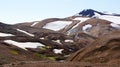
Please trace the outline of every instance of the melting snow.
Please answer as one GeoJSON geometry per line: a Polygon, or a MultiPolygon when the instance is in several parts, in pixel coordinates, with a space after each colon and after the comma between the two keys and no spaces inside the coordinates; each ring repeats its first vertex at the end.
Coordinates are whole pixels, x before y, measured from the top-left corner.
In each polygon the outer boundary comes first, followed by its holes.
{"type": "Polygon", "coordinates": [[[82,27],[84,28],[82,28],[83,30],[84,31],[85,31],[93,26],[89,24],[86,25],[82,27]]]}
{"type": "Polygon", "coordinates": [[[80,22],[74,26],[73,27],[72,29],[76,27],[81,23],[91,18],[86,18],[78,17],[72,20],[79,20],[80,22]]]}
{"type": "Polygon", "coordinates": [[[101,15],[95,12],[93,13],[96,15],[92,16],[98,18],[100,15],[101,17],[101,15]]]}
{"type": "Polygon", "coordinates": [[[114,16],[102,15],[98,17],[101,19],[102,19],[110,21],[116,24],[120,24],[120,17],[114,16]]]}
{"type": "Polygon", "coordinates": [[[57,54],[62,54],[62,51],[65,49],[54,49],[53,52],[57,54]]]}
{"type": "Polygon", "coordinates": [[[80,20],[80,22],[83,22],[91,18],[88,18],[78,17],[72,20],[80,20]]]}
{"type": "Polygon", "coordinates": [[[40,39],[44,40],[46,38],[42,37],[40,39]]]}
{"type": "Polygon", "coordinates": [[[34,35],[27,32],[23,30],[17,29],[17,31],[24,33],[32,37],[34,37],[34,35]]]}
{"type": "Polygon", "coordinates": [[[72,40],[65,40],[65,42],[75,42],[72,40]]]}
{"type": "Polygon", "coordinates": [[[30,48],[35,48],[39,46],[46,46],[40,43],[39,43],[35,42],[37,43],[33,42],[18,42],[11,40],[4,40],[4,42],[9,44],[17,46],[23,49],[30,48]]]}
{"type": "Polygon", "coordinates": [[[113,23],[109,24],[113,27],[120,29],[120,25],[113,23]]]}
{"type": "Polygon", "coordinates": [[[61,44],[60,40],[51,40],[60,44],[61,44]]]}
{"type": "Polygon", "coordinates": [[[47,24],[42,28],[50,29],[56,31],[57,31],[72,23],[72,21],[54,21],[56,22],[52,22],[47,24]]]}
{"type": "Polygon", "coordinates": [[[30,26],[32,27],[39,23],[38,21],[36,22],[35,22],[30,26]]]}
{"type": "Polygon", "coordinates": [[[11,36],[16,36],[14,35],[5,33],[1,33],[0,31],[0,37],[4,37],[11,36]]]}

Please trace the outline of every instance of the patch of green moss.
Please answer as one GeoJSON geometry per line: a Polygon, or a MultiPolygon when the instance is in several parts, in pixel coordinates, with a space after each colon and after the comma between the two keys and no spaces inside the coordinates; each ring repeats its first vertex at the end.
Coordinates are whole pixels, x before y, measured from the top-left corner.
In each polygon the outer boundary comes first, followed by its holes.
{"type": "Polygon", "coordinates": [[[46,48],[42,47],[40,47],[40,50],[46,50],[46,48]]]}
{"type": "Polygon", "coordinates": [[[47,59],[53,61],[57,60],[54,58],[56,57],[50,57],[42,54],[36,53],[34,53],[35,56],[43,59],[47,59]]]}
{"type": "Polygon", "coordinates": [[[51,46],[45,46],[47,49],[52,48],[51,46]]]}
{"type": "Polygon", "coordinates": [[[9,50],[8,52],[13,55],[18,55],[18,52],[14,50],[9,50]]]}
{"type": "Polygon", "coordinates": [[[44,46],[40,47],[40,50],[44,50],[52,48],[51,46],[44,46]]]}
{"type": "Polygon", "coordinates": [[[46,56],[38,53],[34,53],[35,56],[41,58],[43,58],[44,60],[45,57],[46,56]]]}
{"type": "Polygon", "coordinates": [[[50,60],[55,61],[56,60],[55,57],[46,57],[50,60]]]}

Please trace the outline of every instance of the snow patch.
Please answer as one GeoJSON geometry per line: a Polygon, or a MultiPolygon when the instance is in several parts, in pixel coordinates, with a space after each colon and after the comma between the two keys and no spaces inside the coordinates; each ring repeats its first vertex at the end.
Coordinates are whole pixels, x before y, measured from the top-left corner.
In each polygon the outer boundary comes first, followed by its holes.
{"type": "Polygon", "coordinates": [[[80,20],[80,22],[83,22],[91,18],[85,18],[81,17],[77,17],[74,19],[72,20],[80,20]]]}
{"type": "Polygon", "coordinates": [[[35,21],[32,25],[31,23],[31,27],[32,27],[39,23],[38,21],[36,23],[35,21]]]}
{"type": "Polygon", "coordinates": [[[46,38],[42,37],[40,39],[44,40],[46,38]]]}
{"type": "Polygon", "coordinates": [[[4,37],[11,36],[16,36],[12,34],[2,33],[0,32],[0,37],[4,37]]]}
{"type": "Polygon", "coordinates": [[[72,40],[65,40],[65,42],[75,42],[72,40]]]}
{"type": "Polygon", "coordinates": [[[34,37],[34,35],[23,30],[17,29],[17,31],[24,33],[32,37],[34,37]]]}
{"type": "Polygon", "coordinates": [[[72,21],[54,21],[56,22],[52,22],[47,24],[42,28],[50,29],[56,31],[57,31],[63,28],[72,23],[72,21]]]}
{"type": "Polygon", "coordinates": [[[62,54],[62,51],[65,49],[54,49],[53,52],[57,54],[62,54]]]}
{"type": "Polygon", "coordinates": [[[53,42],[57,42],[57,43],[61,44],[60,40],[52,40],[53,42]]]}
{"type": "Polygon", "coordinates": [[[76,27],[81,23],[91,18],[86,18],[78,17],[72,20],[79,20],[80,22],[76,24],[76,25],[72,27],[72,29],[76,27]]]}
{"type": "Polygon", "coordinates": [[[83,26],[82,30],[85,31],[93,26],[89,24],[88,24],[84,26],[83,26]]]}
{"type": "Polygon", "coordinates": [[[26,48],[37,48],[39,46],[46,46],[40,43],[34,42],[18,42],[11,40],[4,40],[4,42],[9,44],[14,45],[26,50],[26,48]]]}
{"type": "Polygon", "coordinates": [[[110,25],[115,28],[120,29],[120,25],[113,23],[110,24],[110,25]]]}
{"type": "Polygon", "coordinates": [[[91,17],[96,17],[97,19],[100,15],[101,17],[101,15],[95,12],[94,13],[95,15],[91,17]]]}

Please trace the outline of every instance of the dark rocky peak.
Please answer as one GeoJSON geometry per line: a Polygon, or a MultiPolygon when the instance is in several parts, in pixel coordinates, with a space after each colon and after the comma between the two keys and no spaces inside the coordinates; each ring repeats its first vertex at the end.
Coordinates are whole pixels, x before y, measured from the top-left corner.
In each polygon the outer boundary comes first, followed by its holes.
{"type": "Polygon", "coordinates": [[[95,15],[96,14],[103,15],[107,15],[103,13],[92,9],[86,9],[84,10],[79,13],[77,13],[81,16],[87,17],[91,17],[95,15]]]}
{"type": "Polygon", "coordinates": [[[116,16],[120,16],[120,14],[112,13],[106,12],[108,11],[102,12],[96,10],[90,9],[84,9],[84,10],[75,15],[76,16],[89,17],[94,17],[96,15],[105,15],[116,16]]]}

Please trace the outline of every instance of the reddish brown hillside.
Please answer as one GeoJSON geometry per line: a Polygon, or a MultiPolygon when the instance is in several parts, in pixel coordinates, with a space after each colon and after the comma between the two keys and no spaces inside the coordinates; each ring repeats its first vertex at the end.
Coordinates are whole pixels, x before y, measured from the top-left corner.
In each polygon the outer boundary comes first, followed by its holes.
{"type": "Polygon", "coordinates": [[[66,60],[70,61],[73,61],[84,62],[99,63],[120,63],[120,52],[119,54],[120,50],[120,33],[115,33],[113,34],[112,34],[98,38],[97,40],[90,45],[89,45],[86,47],[78,51],[72,55],[66,60]]]}

